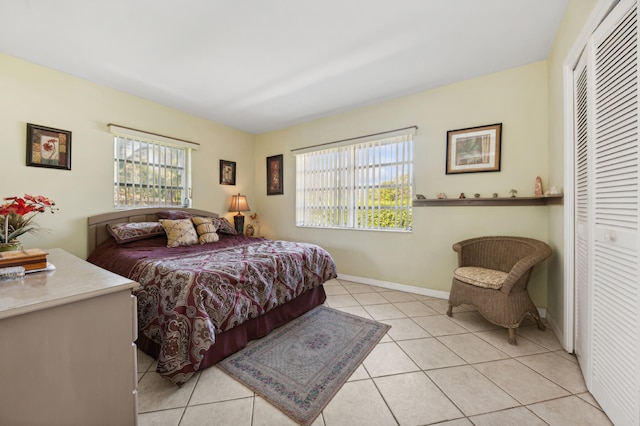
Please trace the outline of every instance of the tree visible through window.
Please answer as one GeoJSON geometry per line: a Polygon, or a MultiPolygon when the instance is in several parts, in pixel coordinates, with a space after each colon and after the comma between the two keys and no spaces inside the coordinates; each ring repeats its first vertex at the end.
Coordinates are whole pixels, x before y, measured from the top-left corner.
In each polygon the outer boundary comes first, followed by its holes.
{"type": "Polygon", "coordinates": [[[412,146],[412,135],[403,135],[299,154],[296,157],[297,174],[296,179],[296,222],[297,226],[381,230],[410,231],[412,226],[413,157],[412,146]]]}
{"type": "Polygon", "coordinates": [[[189,163],[190,153],[189,148],[165,145],[157,142],[122,136],[114,136],[114,204],[116,208],[147,207],[178,206],[186,206],[188,202],[189,163]]]}

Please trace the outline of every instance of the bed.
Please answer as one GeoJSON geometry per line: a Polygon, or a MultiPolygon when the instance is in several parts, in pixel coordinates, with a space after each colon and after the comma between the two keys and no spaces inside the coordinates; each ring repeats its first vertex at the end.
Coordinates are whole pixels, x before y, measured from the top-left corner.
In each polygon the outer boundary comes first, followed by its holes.
{"type": "Polygon", "coordinates": [[[322,284],[337,276],[335,263],[327,251],[314,244],[280,241],[237,235],[227,220],[211,212],[195,209],[146,208],[109,213],[88,217],[88,261],[96,265],[140,283],[141,287],[133,293],[137,296],[138,336],[136,343],[141,350],[157,359],[157,372],[180,386],[198,371],[212,365],[243,348],[251,340],[263,337],[271,331],[323,303],[327,297],[322,284]],[[177,242],[173,227],[177,223],[185,230],[179,235],[188,234],[190,244],[167,247],[177,242]],[[193,221],[199,243],[193,243],[191,230],[187,229],[189,221],[193,221]],[[216,233],[199,232],[206,229],[199,222],[214,225],[216,233]]]}

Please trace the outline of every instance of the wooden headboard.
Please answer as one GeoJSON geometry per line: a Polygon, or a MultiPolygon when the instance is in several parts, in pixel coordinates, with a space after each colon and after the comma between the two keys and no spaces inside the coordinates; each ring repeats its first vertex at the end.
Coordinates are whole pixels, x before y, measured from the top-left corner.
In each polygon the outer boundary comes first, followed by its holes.
{"type": "Polygon", "coordinates": [[[148,222],[159,221],[157,213],[161,211],[172,210],[178,210],[187,212],[192,215],[197,216],[219,217],[217,213],[196,209],[186,208],[156,207],[154,208],[146,208],[117,211],[88,217],[88,230],[87,234],[88,248],[87,254],[91,254],[98,245],[111,237],[107,230],[106,225],[127,222],[148,222]]]}

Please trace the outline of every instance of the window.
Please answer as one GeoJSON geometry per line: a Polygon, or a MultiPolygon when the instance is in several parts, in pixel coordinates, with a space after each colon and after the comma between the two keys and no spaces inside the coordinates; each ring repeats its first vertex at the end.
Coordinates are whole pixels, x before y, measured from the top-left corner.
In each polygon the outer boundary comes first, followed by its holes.
{"type": "Polygon", "coordinates": [[[401,135],[362,141],[349,145],[335,146],[325,149],[309,151],[296,155],[296,226],[374,230],[408,231],[412,230],[413,155],[412,144],[413,136],[405,133],[401,135]]]}
{"type": "Polygon", "coordinates": [[[110,125],[111,129],[114,134],[114,206],[118,208],[153,207],[162,207],[166,206],[183,207],[190,205],[190,160],[192,148],[188,146],[189,142],[177,140],[161,136],[110,125]]]}

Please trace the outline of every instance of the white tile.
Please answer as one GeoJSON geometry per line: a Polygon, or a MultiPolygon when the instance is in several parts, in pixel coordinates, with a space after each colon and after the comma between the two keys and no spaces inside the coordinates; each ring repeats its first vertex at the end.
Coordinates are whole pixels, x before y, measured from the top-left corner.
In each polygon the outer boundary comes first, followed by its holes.
{"type": "Polygon", "coordinates": [[[372,380],[361,380],[363,381],[347,382],[324,409],[322,415],[326,426],[362,425],[373,426],[385,426],[396,425],[394,418],[374,384],[372,380]]]}
{"type": "Polygon", "coordinates": [[[426,373],[453,402],[460,409],[468,416],[476,415],[514,407],[520,404],[510,396],[471,366],[466,366],[454,367],[427,371],[426,373]]]}
{"type": "Polygon", "coordinates": [[[569,395],[567,391],[521,363],[514,359],[509,359],[485,363],[476,364],[475,368],[515,399],[524,405],[556,398],[569,395]]]}
{"type": "MultiPolygon", "coordinates": [[[[440,314],[446,314],[449,304],[448,305],[448,300],[444,299],[429,299],[431,300],[426,300],[422,302],[440,314]]],[[[456,312],[456,308],[454,308],[454,313],[456,312]]]]}
{"type": "Polygon", "coordinates": [[[386,304],[389,302],[384,298],[377,292],[369,293],[361,293],[353,294],[353,296],[362,306],[367,305],[386,304]]]}
{"type": "Polygon", "coordinates": [[[454,420],[440,423],[437,424],[437,426],[473,426],[473,425],[469,419],[465,418],[462,418],[454,420]]]}
{"type": "Polygon", "coordinates": [[[363,363],[367,371],[371,377],[376,377],[395,374],[411,372],[420,370],[418,366],[397,346],[397,343],[379,343],[366,358],[363,363]]]}
{"type": "Polygon", "coordinates": [[[484,426],[507,425],[519,426],[523,425],[532,426],[544,426],[547,424],[539,418],[525,407],[519,407],[471,417],[474,426],[484,426]]]}
{"type": "Polygon", "coordinates": [[[138,412],[143,413],[151,411],[161,410],[174,408],[185,407],[187,404],[195,386],[198,378],[198,373],[180,387],[154,372],[151,372],[144,375],[138,384],[138,412]]]}
{"type": "Polygon", "coordinates": [[[368,373],[362,364],[357,367],[357,368],[354,372],[348,379],[348,381],[352,381],[369,379],[370,377],[368,373]]]}
{"type": "Polygon", "coordinates": [[[480,331],[492,330],[502,328],[493,324],[488,321],[477,312],[463,311],[465,312],[458,312],[454,313],[452,317],[449,317],[449,319],[468,330],[473,332],[480,331]]]}
{"type": "Polygon", "coordinates": [[[185,408],[178,408],[176,409],[155,411],[144,413],[138,415],[138,426],[178,426],[185,408]]]}
{"type": "Polygon", "coordinates": [[[536,344],[529,340],[521,336],[517,337],[517,344],[513,345],[508,342],[508,330],[504,327],[503,329],[490,331],[477,332],[476,335],[502,351],[513,357],[535,354],[540,353],[548,352],[548,349],[536,344]]]}
{"type": "Polygon", "coordinates": [[[325,286],[325,292],[327,296],[332,295],[330,296],[338,295],[342,295],[349,294],[347,290],[344,287],[340,285],[334,285],[330,286],[325,286]]]}
{"type": "Polygon", "coordinates": [[[375,292],[375,290],[370,286],[366,284],[356,283],[350,282],[346,281],[348,282],[343,282],[343,286],[347,289],[348,292],[352,294],[363,293],[375,292]]]}
{"type": "Polygon", "coordinates": [[[601,411],[576,396],[567,397],[539,403],[528,406],[528,408],[544,421],[551,425],[578,425],[585,426],[589,425],[598,426],[607,426],[612,424],[606,415],[601,411]]]}
{"type": "Polygon", "coordinates": [[[470,333],[461,334],[446,336],[441,336],[437,339],[468,363],[477,363],[509,358],[509,356],[475,335],[470,333]]]}
{"type": "Polygon", "coordinates": [[[372,305],[363,307],[375,320],[382,321],[389,319],[405,318],[406,316],[403,312],[398,309],[392,304],[388,303],[389,304],[372,305]]]}
{"type": "Polygon", "coordinates": [[[422,370],[427,370],[462,365],[466,364],[465,361],[435,338],[425,338],[421,339],[411,340],[398,342],[398,344],[422,370]]]}
{"type": "MultiPolygon", "coordinates": [[[[275,425],[282,426],[296,426],[299,424],[290,418],[281,411],[272,405],[264,399],[260,397],[256,397],[254,402],[253,411],[253,417],[252,426],[271,426],[275,425]]],[[[310,426],[323,426],[322,416],[320,414],[313,422],[310,426]]]]}
{"type": "Polygon", "coordinates": [[[438,387],[422,372],[404,374],[373,379],[400,425],[405,426],[415,426],[459,418],[464,416],[438,387]]]}
{"type": "Polygon", "coordinates": [[[328,295],[326,301],[327,305],[333,308],[338,308],[350,306],[359,306],[359,303],[354,299],[352,295],[348,294],[340,294],[336,295],[328,295]]]}
{"type": "Polygon", "coordinates": [[[422,328],[409,318],[402,318],[400,319],[392,319],[381,321],[386,324],[391,325],[391,329],[387,333],[392,339],[396,341],[429,337],[431,336],[422,328]]]}
{"type": "Polygon", "coordinates": [[[432,335],[437,336],[449,335],[453,334],[470,333],[465,329],[457,324],[444,315],[434,315],[436,316],[417,317],[413,318],[414,321],[432,335]]]}
{"type": "Polygon", "coordinates": [[[600,410],[602,410],[599,404],[592,395],[588,392],[584,392],[577,395],[576,396],[600,410]]]}
{"type": "Polygon", "coordinates": [[[253,397],[254,392],[241,383],[236,380],[217,367],[214,366],[201,371],[198,381],[189,402],[190,405],[202,404],[242,398],[253,397]]]}
{"type": "Polygon", "coordinates": [[[586,385],[580,368],[578,365],[554,353],[546,353],[520,357],[517,360],[574,394],[582,393],[587,391],[586,385]]]}
{"type": "Polygon", "coordinates": [[[146,373],[155,362],[154,358],[150,356],[141,350],[137,348],[137,369],[138,373],[146,373]]]}
{"type": "Polygon", "coordinates": [[[394,303],[394,306],[410,317],[437,315],[439,314],[437,312],[424,303],[420,301],[410,301],[406,302],[402,302],[394,303]]]}
{"type": "Polygon", "coordinates": [[[224,425],[243,426],[251,426],[252,416],[253,398],[246,398],[242,399],[199,405],[195,405],[187,407],[182,420],[179,426],[220,426],[224,425]]]}
{"type": "Polygon", "coordinates": [[[535,343],[546,348],[547,349],[553,351],[562,349],[562,346],[558,340],[554,333],[551,329],[547,327],[544,332],[540,330],[535,326],[522,326],[518,328],[517,333],[520,336],[522,336],[535,343]]]}
{"type": "Polygon", "coordinates": [[[380,294],[391,303],[413,301],[417,300],[415,296],[409,293],[398,291],[387,291],[385,292],[381,292],[380,294]]]}

